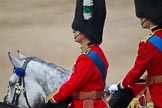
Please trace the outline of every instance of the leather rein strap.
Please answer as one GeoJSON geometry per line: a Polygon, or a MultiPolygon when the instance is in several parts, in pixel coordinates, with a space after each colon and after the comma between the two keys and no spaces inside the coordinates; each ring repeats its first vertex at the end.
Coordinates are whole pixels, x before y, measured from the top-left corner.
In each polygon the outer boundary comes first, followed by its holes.
{"type": "MultiPolygon", "coordinates": [[[[18,82],[15,87],[15,91],[14,96],[12,101],[12,105],[17,106],[18,104],[18,100],[21,92],[23,92],[26,102],[29,108],[31,108],[31,107],[27,98],[25,87],[25,82],[24,78],[25,74],[24,76],[20,76],[18,82]],[[21,86],[22,83],[23,86],[21,86]]],[[[25,59],[27,60],[25,61],[23,67],[25,72],[26,70],[26,68],[28,64],[28,63],[34,58],[30,57],[25,59]]]]}

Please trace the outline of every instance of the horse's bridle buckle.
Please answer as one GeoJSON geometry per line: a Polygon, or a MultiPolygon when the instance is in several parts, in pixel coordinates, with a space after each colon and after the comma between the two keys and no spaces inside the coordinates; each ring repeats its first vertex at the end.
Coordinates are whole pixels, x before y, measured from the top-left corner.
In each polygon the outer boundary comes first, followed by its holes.
{"type": "Polygon", "coordinates": [[[19,84],[18,82],[15,86],[16,92],[16,94],[20,94],[20,93],[25,91],[25,88],[24,87],[19,85],[19,84]]]}

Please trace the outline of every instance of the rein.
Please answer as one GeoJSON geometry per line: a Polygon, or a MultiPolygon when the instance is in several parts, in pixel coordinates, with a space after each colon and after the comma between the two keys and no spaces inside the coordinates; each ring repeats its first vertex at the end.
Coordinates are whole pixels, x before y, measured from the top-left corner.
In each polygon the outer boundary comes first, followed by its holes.
{"type": "MultiPolygon", "coordinates": [[[[29,108],[31,108],[31,107],[28,100],[26,93],[25,86],[25,80],[24,79],[26,68],[28,64],[33,58],[31,57],[27,58],[26,59],[26,60],[23,65],[23,67],[24,75],[20,75],[19,78],[18,82],[15,87],[15,91],[14,96],[12,100],[12,105],[17,106],[18,104],[18,100],[21,92],[23,92],[26,102],[29,108]],[[22,83],[22,87],[21,85],[22,83]]],[[[14,73],[16,69],[17,68],[14,68],[14,73]]]]}

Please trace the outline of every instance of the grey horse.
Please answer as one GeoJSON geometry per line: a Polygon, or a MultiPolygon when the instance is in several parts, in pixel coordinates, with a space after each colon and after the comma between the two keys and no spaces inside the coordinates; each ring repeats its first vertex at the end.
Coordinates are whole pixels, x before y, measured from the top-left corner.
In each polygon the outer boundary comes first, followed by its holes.
{"type": "Polygon", "coordinates": [[[57,89],[59,89],[60,85],[67,81],[70,75],[71,75],[71,71],[68,70],[56,65],[52,63],[49,63],[36,57],[26,57],[22,52],[18,50],[18,54],[19,58],[14,57],[9,51],[8,55],[10,60],[13,65],[14,69],[13,73],[9,79],[9,83],[7,95],[5,97],[4,102],[8,104],[23,108],[35,108],[39,105],[43,103],[46,96],[48,95],[53,91],[57,89]]]}

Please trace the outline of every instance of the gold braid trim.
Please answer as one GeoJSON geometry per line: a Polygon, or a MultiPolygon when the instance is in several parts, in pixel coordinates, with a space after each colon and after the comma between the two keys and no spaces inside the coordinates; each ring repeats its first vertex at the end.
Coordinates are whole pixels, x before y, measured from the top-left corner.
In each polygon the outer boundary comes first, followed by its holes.
{"type": "Polygon", "coordinates": [[[154,108],[154,106],[153,102],[149,102],[148,104],[147,102],[147,108],[154,108]]]}
{"type": "Polygon", "coordinates": [[[113,95],[113,93],[110,93],[110,94],[106,99],[107,102],[109,102],[113,95]]]}
{"type": "Polygon", "coordinates": [[[51,101],[51,103],[54,103],[52,104],[57,103],[53,98],[53,96],[59,91],[55,90],[53,92],[48,95],[45,99],[45,103],[48,103],[48,101],[51,101]]]}
{"type": "Polygon", "coordinates": [[[134,97],[136,98],[133,98],[131,102],[129,104],[127,108],[138,108],[139,104],[140,105],[139,101],[139,97],[134,97]]]}

